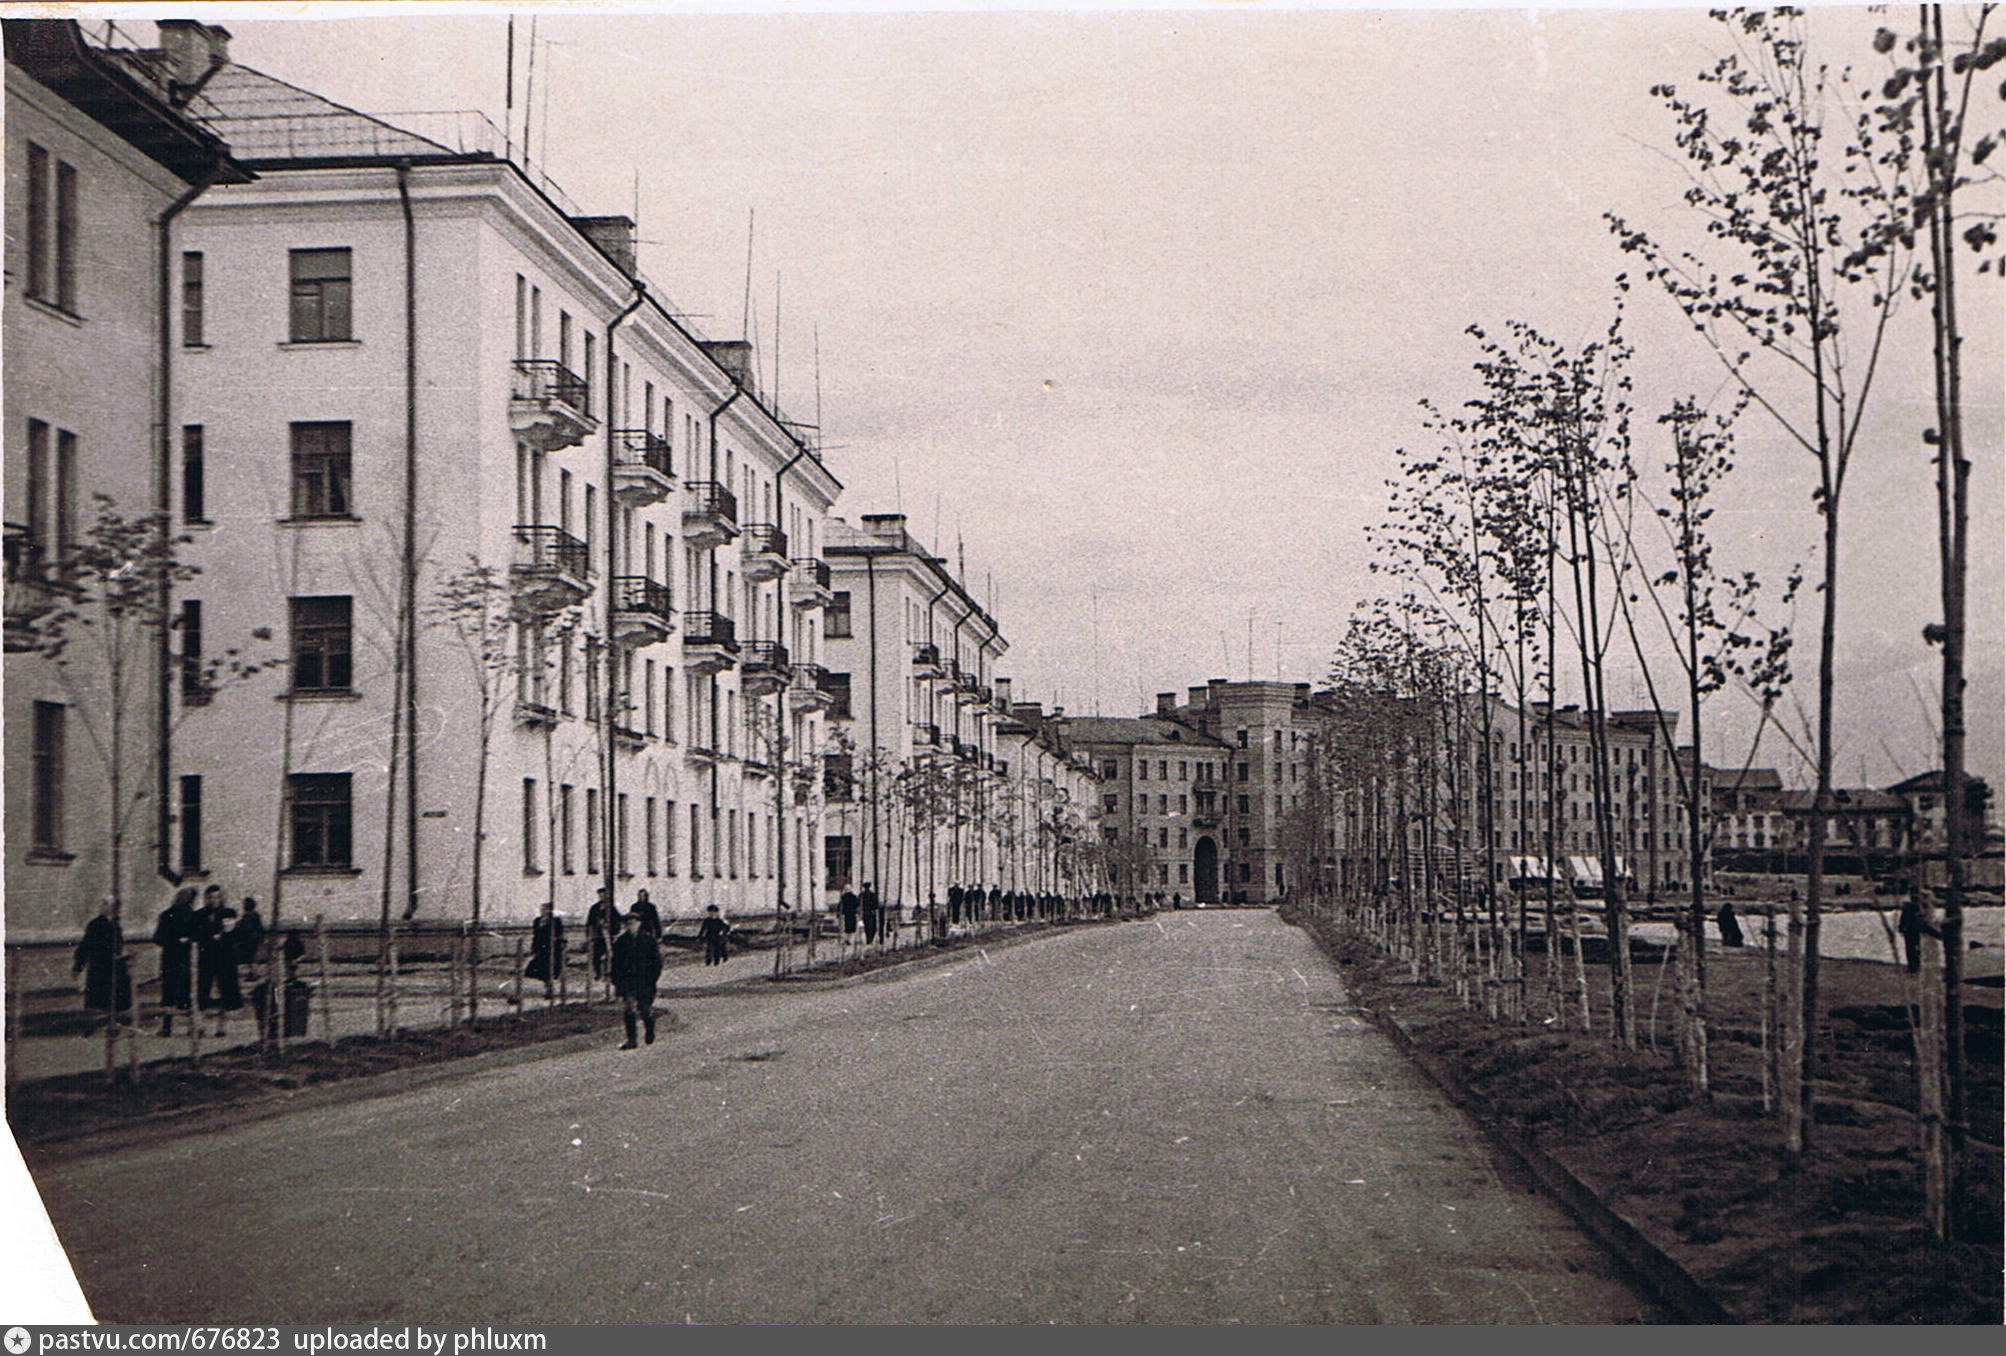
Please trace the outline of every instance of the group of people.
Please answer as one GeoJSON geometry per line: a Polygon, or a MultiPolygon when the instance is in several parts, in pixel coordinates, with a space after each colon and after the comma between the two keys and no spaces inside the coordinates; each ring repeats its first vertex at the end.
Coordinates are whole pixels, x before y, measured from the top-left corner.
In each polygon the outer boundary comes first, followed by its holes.
{"type": "MultiPolygon", "coordinates": [[[[624,913],[604,886],[600,888],[586,915],[590,971],[594,980],[608,982],[621,1000],[626,1038],[620,1049],[635,1049],[642,1040],[652,1044],[656,1030],[655,997],[662,966],[661,952],[662,920],[645,887],[624,913]]],[[[523,970],[525,977],[541,981],[550,995],[565,965],[564,923],[546,899],[532,929],[529,959],[523,970]]],[[[721,964],[727,957],[731,930],[716,904],[708,906],[697,930],[707,965],[721,964]]]]}
{"type": "MultiPolygon", "coordinates": [[[[240,911],[227,906],[221,885],[210,884],[199,893],[193,885],[180,886],[157,920],[151,941],[160,951],[159,991],[160,1036],[171,1036],[177,1009],[215,1017],[218,1035],[224,1033],[227,1015],[245,1006],[239,979],[240,967],[257,965],[265,959],[268,931],[254,898],[244,897],[240,911]]],[[[72,975],[82,975],[86,1010],[112,1016],[132,1010],[131,972],[115,902],[107,896],[74,950],[72,975]]],[[[297,953],[288,948],[289,964],[297,953]]]]}
{"type": "MultiPolygon", "coordinates": [[[[1107,893],[1075,898],[1052,892],[1007,891],[993,884],[989,887],[956,885],[949,886],[944,907],[937,898],[930,899],[925,912],[933,921],[937,937],[945,934],[947,928],[965,923],[1045,920],[1076,915],[1111,915],[1124,907],[1124,902],[1107,893]]],[[[836,905],[846,939],[860,932],[865,943],[875,943],[881,935],[889,937],[898,925],[902,911],[897,903],[882,903],[872,882],[864,882],[859,891],[843,890],[836,905]]]]}

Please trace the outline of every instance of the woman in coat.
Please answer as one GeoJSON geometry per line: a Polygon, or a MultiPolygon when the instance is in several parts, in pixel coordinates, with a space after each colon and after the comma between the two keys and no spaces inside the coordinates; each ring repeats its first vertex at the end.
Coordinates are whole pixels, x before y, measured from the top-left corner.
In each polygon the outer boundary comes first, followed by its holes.
{"type": "Polygon", "coordinates": [[[193,886],[183,886],[177,890],[170,904],[159,916],[153,938],[154,944],[160,948],[160,1004],[162,1015],[161,1036],[171,1036],[173,1012],[188,1007],[191,995],[190,945],[195,935],[196,920],[193,905],[197,892],[193,886]]]}
{"type": "Polygon", "coordinates": [[[727,943],[730,931],[729,924],[722,918],[717,905],[708,905],[698,930],[699,940],[703,943],[706,965],[722,964],[727,958],[727,943]]]}
{"type": "Polygon", "coordinates": [[[563,920],[554,914],[553,902],[546,900],[533,927],[530,959],[523,972],[527,977],[542,981],[547,998],[552,994],[556,979],[564,964],[563,920]]]}
{"type": "Polygon", "coordinates": [[[114,1021],[130,1004],[130,990],[122,955],[122,930],[114,919],[115,903],[109,896],[101,902],[100,913],[89,922],[74,953],[73,974],[84,973],[84,1005],[89,1012],[109,1014],[114,1021]]]}
{"type": "Polygon", "coordinates": [[[620,1050],[636,1049],[637,1021],[644,1026],[646,1043],[652,1043],[655,1037],[656,1023],[654,1011],[655,993],[661,969],[661,957],[655,936],[648,931],[638,913],[631,911],[623,918],[621,933],[613,940],[610,956],[610,977],[615,991],[621,998],[626,1039],[620,1050]]]}

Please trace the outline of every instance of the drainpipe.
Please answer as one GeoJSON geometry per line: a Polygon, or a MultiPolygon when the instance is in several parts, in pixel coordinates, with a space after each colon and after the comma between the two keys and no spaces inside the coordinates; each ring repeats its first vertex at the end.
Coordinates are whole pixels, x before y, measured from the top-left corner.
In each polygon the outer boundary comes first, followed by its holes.
{"type": "Polygon", "coordinates": [[[605,605],[606,667],[600,748],[602,766],[604,841],[606,846],[605,881],[610,899],[617,903],[615,883],[622,858],[617,807],[616,715],[620,693],[620,657],[615,640],[615,612],[617,608],[617,586],[619,506],[614,493],[617,432],[614,406],[618,368],[615,347],[615,331],[645,302],[645,283],[632,278],[635,294],[622,311],[609,322],[606,331],[605,439],[606,591],[605,605]]]}
{"type": "Polygon", "coordinates": [[[415,256],[415,224],[410,194],[410,161],[401,159],[395,166],[404,230],[405,280],[404,293],[405,347],[405,493],[402,554],[402,601],[403,622],[405,811],[407,848],[405,879],[406,891],[405,918],[416,916],[419,895],[417,687],[416,652],[416,537],[418,481],[417,382],[417,322],[415,256]]]}
{"type": "Polygon", "coordinates": [[[867,553],[865,557],[867,569],[867,605],[870,642],[869,651],[869,718],[871,753],[867,767],[871,775],[871,788],[869,812],[873,885],[882,881],[881,838],[878,777],[879,751],[878,695],[879,679],[878,646],[878,627],[875,580],[875,553],[867,553]]]}
{"type": "MultiPolygon", "coordinates": [[[[743,395],[743,387],[734,382],[733,392],[709,414],[708,480],[717,485],[717,420],[743,395]]],[[[718,765],[714,756],[710,771],[710,813],[713,856],[717,856],[719,807],[718,800],[718,765]]],[[[718,715],[719,710],[717,674],[709,674],[710,702],[709,718],[711,746],[714,753],[718,752],[719,740],[718,715]]],[[[714,546],[709,553],[707,590],[709,611],[714,618],[717,612],[717,576],[714,546]]],[[[718,879],[717,862],[713,861],[712,881],[718,879]]],[[[713,884],[712,897],[716,894],[713,884]]]]}
{"type": "MultiPolygon", "coordinates": [[[[157,452],[155,465],[154,506],[163,542],[171,537],[172,469],[172,369],[173,335],[171,252],[173,221],[223,176],[223,166],[217,163],[168,206],[156,221],[158,382],[157,399],[157,452]]],[[[171,749],[172,689],[171,582],[163,576],[158,588],[157,605],[162,623],[156,633],[155,734],[156,872],[161,878],[177,884],[180,879],[171,862],[171,749]]],[[[112,894],[122,898],[123,881],[112,881],[112,894]]]]}

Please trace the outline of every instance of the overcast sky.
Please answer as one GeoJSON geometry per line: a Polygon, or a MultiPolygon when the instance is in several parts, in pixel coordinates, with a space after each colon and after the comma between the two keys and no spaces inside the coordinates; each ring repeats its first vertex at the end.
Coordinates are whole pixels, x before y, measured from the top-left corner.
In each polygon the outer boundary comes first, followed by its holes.
{"type": "MultiPolygon", "coordinates": [[[[1354,603],[1381,590],[1361,534],[1382,513],[1396,448],[1427,449],[1415,402],[1455,405],[1475,393],[1466,326],[1522,319],[1575,344],[1604,330],[1621,257],[1600,218],[1607,208],[1671,233],[1692,231],[1668,119],[1649,86],[1691,79],[1724,46],[1720,29],[1697,10],[1608,12],[1228,10],[908,14],[583,12],[575,5],[537,20],[533,151],[587,212],[633,212],[637,193],[643,268],[709,338],[741,333],[749,209],[757,214],[751,282],[762,366],[791,419],[815,419],[817,338],[826,459],[847,486],[840,513],[904,510],[920,538],[965,565],[972,592],[994,597],[1020,696],[1118,715],[1213,676],[1320,679],[1354,603]]],[[[1842,603],[1841,782],[1883,784],[1930,765],[1937,655],[1919,637],[1936,611],[1932,472],[1918,438],[1929,398],[1926,316],[1912,306],[1881,378],[1884,400],[1848,488],[1842,603]]],[[[503,121],[507,24],[501,15],[261,22],[230,13],[236,60],[371,112],[476,107],[503,121]]],[[[1997,288],[1972,286],[1965,308],[1974,469],[1973,763],[1996,777],[2002,760],[2000,317],[1997,288]]],[[[1780,573],[1814,554],[1811,461],[1750,416],[1718,547],[1723,566],[1780,573]]],[[[1665,456],[1652,419],[1678,394],[1715,395],[1721,376],[1662,295],[1636,290],[1628,307],[1638,355],[1639,460],[1655,471],[1665,456]]],[[[1876,69],[1865,11],[1826,9],[1815,22],[1826,59],[1876,69]]],[[[1816,615],[1808,600],[1798,608],[1799,699],[1812,705],[1816,615]]],[[[1717,708],[1735,743],[1709,744],[1709,758],[1741,760],[1749,708],[1724,697],[1717,708]]],[[[517,20],[517,123],[522,121],[530,22],[517,20]]],[[[1628,665],[1610,698],[1644,702],[1628,665]]],[[[1802,775],[1773,737],[1761,760],[1802,775]]]]}

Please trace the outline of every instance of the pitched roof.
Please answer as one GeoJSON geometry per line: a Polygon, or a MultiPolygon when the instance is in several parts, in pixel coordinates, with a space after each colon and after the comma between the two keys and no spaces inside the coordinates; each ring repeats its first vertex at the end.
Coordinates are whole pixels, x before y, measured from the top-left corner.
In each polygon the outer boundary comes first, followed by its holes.
{"type": "Polygon", "coordinates": [[[456,148],[403,129],[253,69],[235,64],[220,69],[191,103],[188,111],[227,141],[238,158],[250,162],[387,157],[431,157],[459,154],[456,148]]]}
{"type": "Polygon", "coordinates": [[[1177,721],[1151,717],[1065,717],[1062,722],[1067,738],[1078,745],[1178,743],[1210,749],[1224,749],[1224,743],[1177,721]]]}

